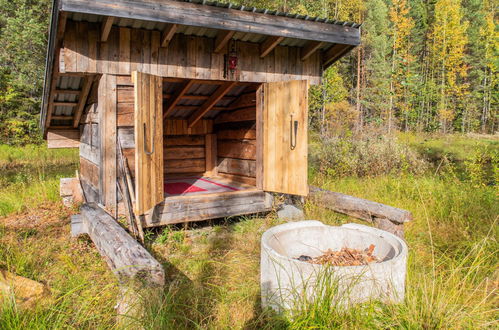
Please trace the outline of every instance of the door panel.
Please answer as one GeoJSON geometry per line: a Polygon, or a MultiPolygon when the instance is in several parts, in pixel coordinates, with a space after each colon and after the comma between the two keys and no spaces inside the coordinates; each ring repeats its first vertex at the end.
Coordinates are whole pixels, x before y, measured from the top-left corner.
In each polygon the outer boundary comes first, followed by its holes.
{"type": "Polygon", "coordinates": [[[289,81],[289,82],[264,83],[263,131],[263,189],[267,191],[306,196],[308,192],[307,170],[308,164],[307,154],[308,150],[307,130],[308,120],[308,81],[289,81]]]}
{"type": "Polygon", "coordinates": [[[135,210],[138,215],[143,215],[147,213],[158,204],[164,200],[164,196],[163,187],[164,183],[163,170],[163,129],[162,78],[157,76],[152,75],[139,72],[133,72],[132,77],[134,84],[134,114],[135,146],[136,150],[135,155],[135,187],[136,201],[135,210]]]}

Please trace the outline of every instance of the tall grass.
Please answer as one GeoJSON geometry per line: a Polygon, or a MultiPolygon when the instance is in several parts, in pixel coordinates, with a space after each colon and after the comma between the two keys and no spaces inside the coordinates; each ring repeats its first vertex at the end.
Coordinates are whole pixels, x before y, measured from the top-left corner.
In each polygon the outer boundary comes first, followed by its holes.
{"type": "MultiPolygon", "coordinates": [[[[493,161],[484,162],[473,154],[478,150],[486,150],[485,154],[491,156],[497,149],[495,142],[457,137],[417,137],[402,135],[389,142],[400,144],[397,155],[405,155],[406,150],[417,158],[416,165],[423,159],[424,170],[412,171],[408,163],[395,160],[389,164],[400,164],[372,175],[359,176],[355,169],[347,176],[340,171],[327,171],[314,166],[309,183],[329,189],[407,209],[413,213],[415,219],[406,225],[406,239],[409,246],[408,272],[405,303],[394,305],[370,302],[347,309],[334,308],[328,299],[301,303],[293,313],[279,315],[261,308],[259,274],[260,238],[265,230],[283,222],[272,214],[262,218],[239,218],[181,226],[172,226],[148,232],[146,246],[165,267],[168,283],[162,292],[141,295],[145,313],[142,317],[129,319],[128,328],[161,329],[288,329],[431,328],[497,328],[499,272],[496,267],[499,263],[497,181],[492,179],[493,161]]],[[[112,275],[88,241],[70,241],[68,237],[69,211],[40,211],[45,227],[30,226],[32,214],[23,213],[16,215],[28,224],[15,228],[0,225],[0,267],[48,284],[54,297],[52,302],[34,311],[25,312],[8,305],[0,315],[0,328],[12,329],[31,328],[116,328],[113,306],[118,291],[112,275]],[[51,214],[56,214],[58,221],[51,222],[51,214]]],[[[306,203],[305,210],[307,219],[316,219],[328,224],[339,225],[357,220],[328,211],[316,204],[306,203]]],[[[44,170],[56,169],[53,179],[62,174],[57,168],[58,156],[50,156],[52,164],[44,170]]],[[[48,175],[38,180],[26,180],[26,189],[48,180],[48,175]]],[[[65,164],[74,163],[70,154],[65,164]]],[[[18,163],[27,158],[18,157],[18,163]]],[[[359,148],[365,143],[358,141],[359,148]]]]}
{"type": "Polygon", "coordinates": [[[72,177],[77,169],[78,157],[78,151],[73,149],[47,149],[46,146],[30,145],[23,147],[16,147],[4,145],[0,145],[0,170],[2,174],[0,176],[0,216],[5,216],[9,214],[20,212],[29,208],[35,207],[47,201],[55,201],[59,199],[58,189],[59,185],[59,179],[62,177],[72,177]]]}

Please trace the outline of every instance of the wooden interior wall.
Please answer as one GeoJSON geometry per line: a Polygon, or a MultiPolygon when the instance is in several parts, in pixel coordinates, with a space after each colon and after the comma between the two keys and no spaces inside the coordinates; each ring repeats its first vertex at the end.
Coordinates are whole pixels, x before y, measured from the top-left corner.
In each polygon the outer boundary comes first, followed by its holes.
{"type": "Polygon", "coordinates": [[[217,169],[219,174],[251,185],[256,185],[256,149],[257,144],[256,137],[256,94],[253,92],[248,95],[243,108],[230,112],[219,115],[215,120],[215,130],[217,137],[217,147],[218,165],[217,169]]]}
{"type": "MultiPolygon", "coordinates": [[[[112,26],[107,42],[100,42],[99,37],[100,26],[94,23],[82,22],[76,22],[69,20],[67,24],[60,59],[60,71],[70,73],[105,73],[119,75],[130,75],[133,70],[161,76],[196,79],[224,80],[224,56],[225,52],[213,53],[215,39],[176,34],[167,47],[160,47],[160,31],[153,31],[112,26]]],[[[246,82],[267,82],[297,80],[309,80],[311,84],[319,84],[321,75],[320,55],[317,51],[305,61],[301,60],[300,52],[301,48],[277,46],[272,52],[263,58],[260,57],[260,44],[245,42],[237,42],[239,80],[246,82]]]]}
{"type": "MultiPolygon", "coordinates": [[[[188,124],[187,120],[177,119],[169,119],[164,121],[164,151],[165,175],[172,174],[187,173],[200,174],[205,172],[205,135],[213,132],[213,120],[201,120],[193,128],[188,128],[188,124]]],[[[135,176],[135,153],[134,130],[134,88],[131,84],[131,80],[124,76],[120,76],[117,80],[117,120],[118,134],[122,148],[132,175],[135,176]]]]}

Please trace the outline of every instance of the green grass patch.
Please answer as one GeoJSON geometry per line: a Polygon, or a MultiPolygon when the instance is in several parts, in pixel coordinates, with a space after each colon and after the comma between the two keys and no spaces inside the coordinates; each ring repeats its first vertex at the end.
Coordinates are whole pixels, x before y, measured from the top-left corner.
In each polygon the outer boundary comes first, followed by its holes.
{"type": "Polygon", "coordinates": [[[2,173],[0,177],[0,216],[5,216],[14,213],[20,212],[29,208],[34,208],[42,204],[47,201],[55,201],[59,200],[59,179],[63,177],[73,177],[78,167],[78,150],[72,149],[47,149],[46,146],[29,145],[24,147],[14,147],[6,145],[0,145],[0,170],[2,173]]]}

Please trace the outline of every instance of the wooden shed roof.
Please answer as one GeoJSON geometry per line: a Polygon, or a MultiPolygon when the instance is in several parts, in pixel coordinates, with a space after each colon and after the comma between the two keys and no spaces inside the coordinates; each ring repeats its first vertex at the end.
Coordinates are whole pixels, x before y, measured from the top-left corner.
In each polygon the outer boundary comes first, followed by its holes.
{"type": "MultiPolygon", "coordinates": [[[[218,39],[231,39],[261,44],[262,52],[270,51],[277,45],[302,48],[302,60],[317,51],[321,51],[323,68],[328,67],[360,43],[360,25],[352,22],[342,22],[323,18],[306,16],[237,5],[203,0],[74,0],[53,0],[53,5],[47,57],[45,80],[40,122],[45,134],[48,102],[51,91],[65,87],[66,83],[72,88],[82,88],[82,80],[73,82],[68,79],[54,77],[53,74],[57,49],[59,48],[64,31],[63,21],[68,20],[100,23],[103,27],[112,25],[142,29],[163,31],[163,36],[170,32],[218,39]]],[[[64,117],[71,111],[71,107],[64,107],[64,103],[76,103],[75,95],[59,95],[54,98],[61,104],[55,114],[64,117]]]]}

